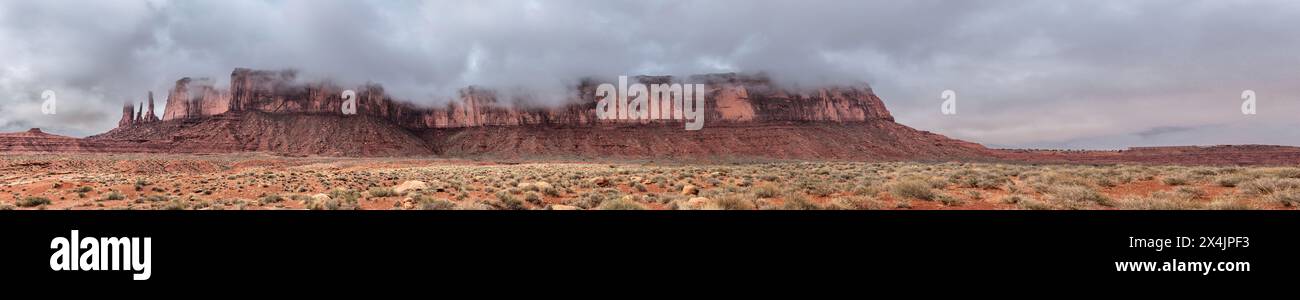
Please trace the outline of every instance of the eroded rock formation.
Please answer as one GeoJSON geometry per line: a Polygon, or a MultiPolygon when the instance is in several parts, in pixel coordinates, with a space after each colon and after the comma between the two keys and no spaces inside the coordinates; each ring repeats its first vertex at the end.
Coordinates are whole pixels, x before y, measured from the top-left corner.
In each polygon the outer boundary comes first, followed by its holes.
{"type": "MultiPolygon", "coordinates": [[[[118,129],[84,139],[49,135],[36,130],[24,133],[0,134],[0,152],[106,152],[197,153],[266,152],[287,155],[362,156],[484,156],[514,158],[615,158],[620,157],[681,159],[739,158],[878,160],[1003,160],[1044,162],[1234,164],[1283,164],[1300,162],[1300,147],[1246,146],[1134,148],[1128,151],[1093,151],[1063,152],[993,149],[897,124],[879,97],[866,84],[795,90],[779,86],[762,75],[720,74],[690,76],[681,82],[706,84],[705,128],[698,131],[684,131],[680,120],[596,120],[595,80],[584,80],[575,88],[577,96],[562,104],[549,106],[532,105],[528,100],[508,97],[487,89],[468,87],[443,105],[424,107],[392,99],[377,83],[356,87],[357,115],[341,114],[343,87],[327,82],[301,82],[294,71],[233,70],[229,90],[215,88],[211,79],[181,78],[168,93],[161,120],[154,114],[152,92],[146,104],[125,103],[118,129]]],[[[677,81],[668,76],[639,76],[633,81],[651,84],[677,81]]]]}
{"type": "MultiPolygon", "coordinates": [[[[169,93],[161,124],[125,126],[89,139],[100,141],[141,141],[141,145],[178,151],[211,151],[218,152],[263,151],[299,154],[366,156],[375,155],[425,155],[435,153],[458,155],[542,156],[746,156],[786,158],[901,159],[916,156],[937,159],[948,156],[970,158],[988,155],[982,146],[919,131],[895,123],[883,103],[866,84],[799,90],[782,89],[764,76],[721,74],[692,76],[681,82],[706,84],[705,133],[685,133],[679,120],[596,120],[595,80],[585,80],[575,88],[577,96],[563,104],[550,106],[533,105],[526,99],[508,98],[488,89],[468,87],[444,105],[425,107],[394,100],[377,84],[355,87],[358,116],[341,115],[343,87],[327,82],[300,83],[294,71],[233,70],[229,91],[217,90],[208,79],[181,78],[169,93]],[[331,128],[344,131],[357,126],[370,128],[351,135],[311,129],[331,128]]],[[[654,84],[678,81],[668,76],[634,76],[633,81],[654,84]]],[[[131,120],[148,119],[149,113],[131,120]]]]}

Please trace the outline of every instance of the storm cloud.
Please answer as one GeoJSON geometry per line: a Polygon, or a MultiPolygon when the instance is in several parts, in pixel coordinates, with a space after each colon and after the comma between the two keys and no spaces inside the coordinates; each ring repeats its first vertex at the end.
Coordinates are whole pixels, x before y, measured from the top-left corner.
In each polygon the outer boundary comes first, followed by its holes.
{"type": "Polygon", "coordinates": [[[1250,143],[1300,145],[1300,28],[1300,1],[1029,1],[801,1],[785,0],[577,1],[525,0],[479,1],[305,0],[227,1],[1,1],[0,3],[0,131],[20,131],[32,126],[79,137],[113,128],[124,100],[142,101],[147,90],[163,95],[178,77],[210,77],[223,86],[233,68],[298,69],[303,75],[348,84],[378,82],[399,98],[431,105],[443,103],[458,89],[472,84],[547,96],[539,101],[556,101],[579,77],[645,74],[683,75],[720,72],[764,72],[785,84],[804,86],[868,82],[904,125],[995,146],[1051,148],[1117,148],[1149,145],[1250,143]],[[60,106],[57,116],[40,114],[40,92],[56,90],[60,106]],[[1246,89],[1258,92],[1258,115],[1241,115],[1241,92],[1246,89]],[[958,115],[940,115],[941,91],[957,92],[958,115]]]}

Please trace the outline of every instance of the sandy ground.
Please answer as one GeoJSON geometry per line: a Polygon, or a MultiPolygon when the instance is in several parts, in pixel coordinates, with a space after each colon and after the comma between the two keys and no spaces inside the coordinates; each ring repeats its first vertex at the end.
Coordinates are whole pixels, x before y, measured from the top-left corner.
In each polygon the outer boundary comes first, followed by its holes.
{"type": "Polygon", "coordinates": [[[523,163],[444,159],[392,158],[292,158],[253,154],[225,155],[8,155],[0,156],[0,209],[367,209],[847,209],[1294,209],[1291,195],[1300,189],[1285,185],[1300,174],[1292,168],[1037,165],[814,162],[734,164],[672,164],[551,162],[523,163]],[[1231,178],[1281,180],[1282,187],[1268,195],[1222,182],[1231,178]],[[900,191],[899,182],[916,182],[931,188],[919,196],[900,191]]]}

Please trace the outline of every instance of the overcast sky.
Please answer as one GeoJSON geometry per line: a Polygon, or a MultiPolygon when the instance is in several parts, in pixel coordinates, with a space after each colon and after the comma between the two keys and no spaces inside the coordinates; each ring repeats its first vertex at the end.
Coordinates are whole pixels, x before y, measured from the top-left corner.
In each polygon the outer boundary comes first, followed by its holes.
{"type": "Polygon", "coordinates": [[[766,72],[784,83],[804,85],[869,82],[902,124],[992,146],[1107,149],[1127,146],[1248,143],[1300,145],[1300,1],[1173,0],[1169,1],[987,1],[807,0],[589,1],[514,0],[494,1],[332,1],[326,0],[48,1],[0,0],[0,131],[18,131],[33,127],[80,137],[114,128],[124,100],[141,101],[150,89],[158,95],[159,115],[167,89],[181,76],[210,77],[223,86],[235,66],[268,69],[297,68],[309,77],[328,78],[346,84],[376,81],[401,98],[432,105],[450,97],[456,89],[472,84],[553,94],[581,77],[647,74],[681,75],[718,72],[766,72]],[[1240,95],[1246,88],[1258,92],[1258,115],[1242,116],[1240,95]],[[940,115],[941,91],[950,89],[958,94],[958,115],[940,115]],[[48,88],[58,95],[58,115],[40,114],[40,93],[48,88]]]}

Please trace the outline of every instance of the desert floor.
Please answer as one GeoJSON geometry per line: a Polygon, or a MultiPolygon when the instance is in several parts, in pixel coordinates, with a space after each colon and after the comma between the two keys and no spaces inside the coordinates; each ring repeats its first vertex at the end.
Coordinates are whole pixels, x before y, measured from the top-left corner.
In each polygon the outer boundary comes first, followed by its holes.
{"type": "Polygon", "coordinates": [[[482,210],[523,209],[580,210],[670,209],[785,210],[828,209],[979,209],[983,210],[1022,209],[1293,209],[1300,204],[1300,167],[1220,167],[1120,165],[1108,166],[960,163],[928,163],[786,162],[729,164],[641,163],[506,163],[487,161],[432,159],[291,158],[252,154],[226,155],[85,155],[0,155],[0,209],[227,209],[443,209],[482,210]]]}

